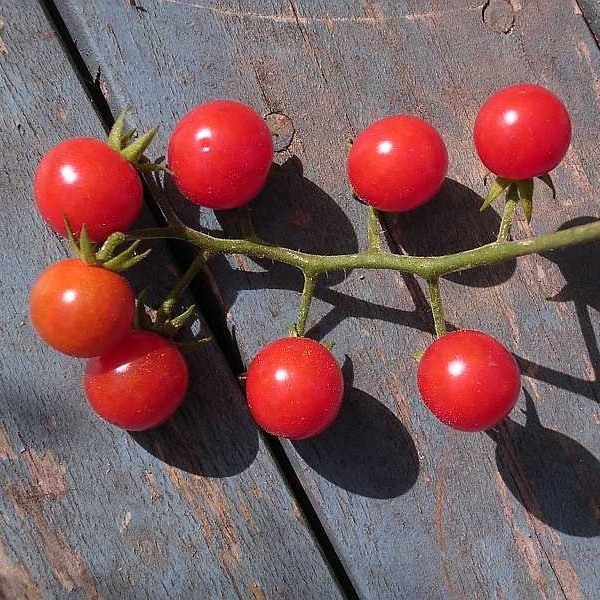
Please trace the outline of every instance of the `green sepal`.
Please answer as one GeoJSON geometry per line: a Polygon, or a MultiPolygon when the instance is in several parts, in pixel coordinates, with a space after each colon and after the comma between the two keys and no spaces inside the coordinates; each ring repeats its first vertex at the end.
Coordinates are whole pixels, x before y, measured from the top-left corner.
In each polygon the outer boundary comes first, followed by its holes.
{"type": "Polygon", "coordinates": [[[161,318],[159,318],[157,310],[157,318],[150,326],[150,330],[158,334],[168,338],[173,338],[192,317],[196,314],[196,305],[192,304],[180,314],[178,316],[171,318],[165,317],[164,312],[161,318]]]}
{"type": "Polygon", "coordinates": [[[67,236],[68,241],[73,252],[79,257],[80,255],[79,246],[78,242],[68,221],[66,215],[63,215],[63,222],[66,230],[67,236]]]}
{"type": "Polygon", "coordinates": [[[420,361],[423,356],[425,352],[425,350],[417,350],[413,352],[412,351],[411,355],[414,360],[418,362],[420,362],[420,361]]]}
{"type": "Polygon", "coordinates": [[[79,239],[75,236],[66,216],[63,216],[68,241],[74,253],[88,265],[100,266],[116,272],[122,272],[143,260],[150,254],[151,248],[140,254],[135,253],[140,243],[140,239],[135,241],[118,255],[113,256],[116,249],[126,241],[126,235],[121,232],[115,232],[108,237],[97,252],[96,246],[89,237],[84,223],[81,228],[79,239]]]}
{"type": "Polygon", "coordinates": [[[179,331],[188,321],[196,312],[196,305],[192,304],[179,315],[169,320],[168,323],[171,328],[175,333],[179,331]]]}
{"type": "Polygon", "coordinates": [[[120,142],[121,144],[121,148],[125,146],[132,140],[134,136],[137,132],[137,128],[132,128],[132,129],[128,131],[121,136],[120,142]]]}
{"type": "Polygon", "coordinates": [[[115,232],[108,237],[103,244],[96,254],[96,259],[100,262],[104,262],[110,260],[113,255],[115,250],[126,241],[126,235],[121,232],[115,232]]]}
{"type": "Polygon", "coordinates": [[[540,180],[548,186],[552,192],[552,195],[553,199],[556,199],[556,189],[553,182],[551,176],[547,173],[537,177],[540,180]]]}
{"type": "Polygon", "coordinates": [[[140,240],[136,240],[126,249],[116,256],[104,262],[103,265],[106,268],[117,272],[121,272],[132,267],[146,258],[151,253],[151,247],[140,254],[134,254],[138,246],[139,246],[140,240]]]}
{"type": "Polygon", "coordinates": [[[87,230],[85,224],[83,224],[80,231],[79,240],[79,256],[86,264],[91,265],[97,264],[95,253],[95,247],[87,234],[87,230]]]}
{"type": "Polygon", "coordinates": [[[330,340],[327,340],[322,342],[321,341],[321,345],[331,352],[335,346],[335,342],[334,342],[330,340]]]}
{"type": "Polygon", "coordinates": [[[120,150],[121,156],[131,163],[136,164],[140,159],[154,138],[158,130],[156,127],[151,129],[125,147],[120,150]]]}
{"type": "Polygon", "coordinates": [[[296,322],[295,324],[294,322],[288,329],[288,337],[301,337],[298,331],[296,322]]]}
{"type": "Polygon", "coordinates": [[[490,188],[482,205],[480,209],[481,213],[485,210],[511,185],[512,181],[504,178],[496,177],[490,188]]]}
{"type": "Polygon", "coordinates": [[[522,208],[528,223],[530,223],[532,217],[533,203],[533,194],[534,186],[533,179],[520,180],[516,182],[517,193],[519,202],[522,208]]]}
{"type": "Polygon", "coordinates": [[[152,321],[146,312],[145,298],[148,292],[148,288],[144,288],[136,298],[136,304],[134,318],[134,329],[151,330],[152,328],[152,321]]]}
{"type": "Polygon", "coordinates": [[[117,117],[109,133],[107,141],[108,146],[119,153],[123,147],[123,143],[125,120],[127,114],[131,108],[130,106],[126,106],[117,117]]]}

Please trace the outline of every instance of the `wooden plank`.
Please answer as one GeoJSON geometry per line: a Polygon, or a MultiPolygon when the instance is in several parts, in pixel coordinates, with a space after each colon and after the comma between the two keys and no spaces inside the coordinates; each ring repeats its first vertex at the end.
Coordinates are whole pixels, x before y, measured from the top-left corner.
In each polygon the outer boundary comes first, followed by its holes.
{"type": "MultiPolygon", "coordinates": [[[[597,375],[599,368],[595,246],[453,277],[443,283],[449,321],[455,326],[484,329],[518,353],[524,372],[524,395],[517,409],[496,443],[489,436],[454,433],[433,421],[419,402],[412,353],[431,341],[431,321],[424,309],[424,292],[416,281],[387,273],[334,274],[320,285],[311,315],[313,337],[334,340],[336,357],[350,356],[353,379],[339,423],[317,440],[286,447],[360,593],[368,597],[420,597],[595,598],[600,581],[594,562],[599,549],[600,442],[597,375]]],[[[215,97],[239,97],[264,113],[276,111],[289,115],[297,132],[254,208],[258,232],[267,239],[307,250],[352,251],[365,245],[363,208],[350,199],[344,174],[345,140],[377,117],[396,112],[413,112],[435,123],[448,143],[451,164],[449,181],[434,204],[400,220],[387,219],[390,245],[415,253],[440,253],[493,240],[500,220],[495,210],[479,216],[484,170],[477,161],[470,137],[477,108],[494,89],[522,80],[537,81],[555,90],[570,107],[575,129],[572,149],[555,176],[561,193],[555,201],[541,188],[532,227],[518,221],[516,236],[552,230],[573,219],[597,215],[599,149],[594,125],[598,107],[598,50],[574,2],[493,0],[485,5],[467,0],[394,2],[248,1],[226,3],[179,0],[144,0],[136,8],[60,0],[59,5],[93,73],[100,67],[104,88],[114,110],[141,97],[145,122],[163,123],[162,144],[177,117],[195,103],[215,97]]],[[[300,278],[288,269],[238,258],[212,261],[214,280],[246,361],[268,340],[283,335],[295,316],[300,278]]],[[[174,200],[190,222],[214,225],[213,216],[174,200]]],[[[234,229],[230,216],[222,214],[217,219],[228,232],[234,229]]]]}
{"type": "MultiPolygon", "coordinates": [[[[191,386],[186,403],[176,417],[154,433],[134,436],[103,423],[87,407],[81,389],[82,363],[59,355],[39,342],[27,318],[27,291],[37,274],[51,262],[66,255],[66,245],[45,227],[31,200],[32,174],[43,153],[60,140],[75,135],[103,136],[102,128],[40,7],[32,0],[8,0],[1,5],[3,47],[0,57],[0,143],[4,149],[0,185],[2,204],[0,292],[4,307],[0,323],[3,339],[0,353],[0,598],[164,598],[168,597],[253,598],[305,596],[339,597],[337,586],[301,514],[250,419],[240,389],[214,343],[190,355],[191,386]]],[[[164,248],[156,247],[153,260],[133,270],[137,290],[151,282],[156,294],[164,294],[173,282],[175,271],[164,248]]],[[[201,333],[209,332],[200,318],[192,327],[201,333]]]]}
{"type": "Polygon", "coordinates": [[[580,10],[584,16],[597,41],[600,35],[600,0],[575,0],[578,4],[575,8],[580,10]]]}

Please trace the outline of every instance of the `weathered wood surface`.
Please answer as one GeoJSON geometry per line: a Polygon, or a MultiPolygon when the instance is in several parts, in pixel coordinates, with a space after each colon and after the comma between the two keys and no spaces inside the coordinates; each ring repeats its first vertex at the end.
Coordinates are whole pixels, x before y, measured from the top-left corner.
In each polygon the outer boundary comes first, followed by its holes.
{"type": "MultiPolygon", "coordinates": [[[[518,408],[497,436],[455,434],[433,421],[419,402],[411,353],[430,342],[432,323],[423,308],[423,290],[416,281],[391,274],[339,273],[320,284],[312,313],[312,336],[336,341],[335,353],[353,379],[339,423],[318,439],[286,448],[359,592],[366,597],[595,598],[600,585],[597,563],[600,528],[600,451],[598,393],[598,247],[594,246],[454,277],[443,283],[452,325],[484,329],[505,342],[521,359],[524,392],[518,408]]],[[[414,253],[432,253],[472,246],[493,239],[500,220],[495,210],[478,215],[483,171],[472,148],[471,127],[479,104],[497,87],[524,80],[539,82],[556,91],[567,103],[575,123],[572,149],[555,177],[560,193],[556,200],[540,188],[532,226],[518,222],[516,236],[552,230],[573,219],[597,216],[599,149],[597,139],[599,52],[575,1],[535,0],[447,1],[254,1],[138,0],[115,4],[61,0],[57,2],[91,71],[100,74],[101,85],[115,113],[127,102],[134,103],[144,125],[160,122],[163,145],[176,119],[197,102],[216,97],[239,97],[263,113],[280,112],[290,116],[296,133],[254,209],[259,235],[307,250],[352,251],[365,244],[363,208],[350,199],[344,173],[345,141],[371,121],[392,112],[412,112],[433,121],[448,142],[451,164],[448,182],[436,202],[408,217],[386,220],[390,245],[414,253]]],[[[241,259],[213,261],[211,268],[224,308],[245,361],[268,339],[283,335],[295,316],[300,278],[286,268],[241,259]]],[[[215,225],[211,213],[196,211],[175,200],[190,222],[215,225]]],[[[236,229],[229,215],[217,217],[226,230],[236,229]]]]}
{"type": "MultiPolygon", "coordinates": [[[[48,21],[34,0],[1,2],[0,12],[4,25],[0,35],[0,144],[3,149],[0,185],[2,203],[0,293],[2,298],[0,376],[0,598],[197,598],[338,597],[337,586],[295,503],[249,417],[242,394],[222,356],[213,343],[190,356],[192,383],[185,406],[168,425],[149,435],[132,436],[98,420],[87,407],[81,389],[82,362],[59,356],[36,339],[27,316],[28,289],[36,276],[47,264],[66,255],[66,245],[47,229],[35,211],[31,191],[32,174],[42,154],[61,139],[76,135],[103,136],[102,128],[48,21]]],[[[153,262],[137,267],[133,276],[138,291],[151,279],[156,293],[165,293],[175,274],[164,249],[157,247],[153,262]]],[[[194,328],[206,334],[207,328],[199,319],[194,328]]]]}

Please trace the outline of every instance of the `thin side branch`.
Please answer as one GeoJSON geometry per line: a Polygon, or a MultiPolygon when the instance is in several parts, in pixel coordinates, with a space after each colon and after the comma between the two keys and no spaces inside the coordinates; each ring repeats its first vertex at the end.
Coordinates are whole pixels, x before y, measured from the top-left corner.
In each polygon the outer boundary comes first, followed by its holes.
{"type": "Polygon", "coordinates": [[[430,305],[435,327],[435,331],[438,338],[446,334],[446,327],[442,301],[439,286],[439,279],[437,278],[428,281],[429,294],[430,298],[430,305]]]}
{"type": "Polygon", "coordinates": [[[295,332],[298,336],[303,336],[305,332],[309,312],[318,276],[309,272],[304,272],[304,283],[299,310],[298,314],[298,318],[294,328],[295,332]]]}

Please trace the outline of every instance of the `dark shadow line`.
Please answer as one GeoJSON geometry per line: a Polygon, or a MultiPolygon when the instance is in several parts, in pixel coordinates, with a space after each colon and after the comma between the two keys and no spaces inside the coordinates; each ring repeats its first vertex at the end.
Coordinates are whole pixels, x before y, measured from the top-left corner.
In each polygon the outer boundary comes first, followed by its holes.
{"type": "Polygon", "coordinates": [[[599,401],[598,394],[596,390],[597,385],[597,381],[591,381],[576,377],[549,367],[534,362],[513,353],[521,371],[524,375],[531,378],[571,392],[597,402],[599,401]]]}
{"type": "MultiPolygon", "coordinates": [[[[359,598],[357,591],[341,561],[295,471],[284,451],[279,440],[268,438],[271,436],[263,435],[265,441],[283,478],[297,502],[302,512],[325,561],[345,596],[352,599],[359,598]]],[[[108,103],[102,94],[79,51],[75,42],[69,31],[61,14],[53,0],[39,0],[40,5],[54,29],[67,57],[87,96],[97,113],[107,132],[114,122],[114,117],[108,103]]],[[[238,350],[226,327],[225,315],[221,315],[218,324],[207,318],[208,323],[221,352],[225,357],[231,369],[237,374],[243,371],[241,358],[238,350]]],[[[217,303],[213,292],[207,285],[201,295],[193,294],[206,318],[215,312],[217,303]],[[205,312],[204,305],[211,301],[213,309],[205,312]]],[[[151,202],[147,202],[157,221],[164,224],[160,211],[151,202]]],[[[181,269],[181,260],[177,258],[177,252],[173,252],[174,248],[169,243],[175,264],[181,269]]]]}
{"type": "Polygon", "coordinates": [[[576,301],[575,306],[576,313],[580,326],[582,334],[594,374],[595,381],[599,381],[600,363],[600,352],[595,335],[590,313],[590,306],[584,303],[576,301]]]}

